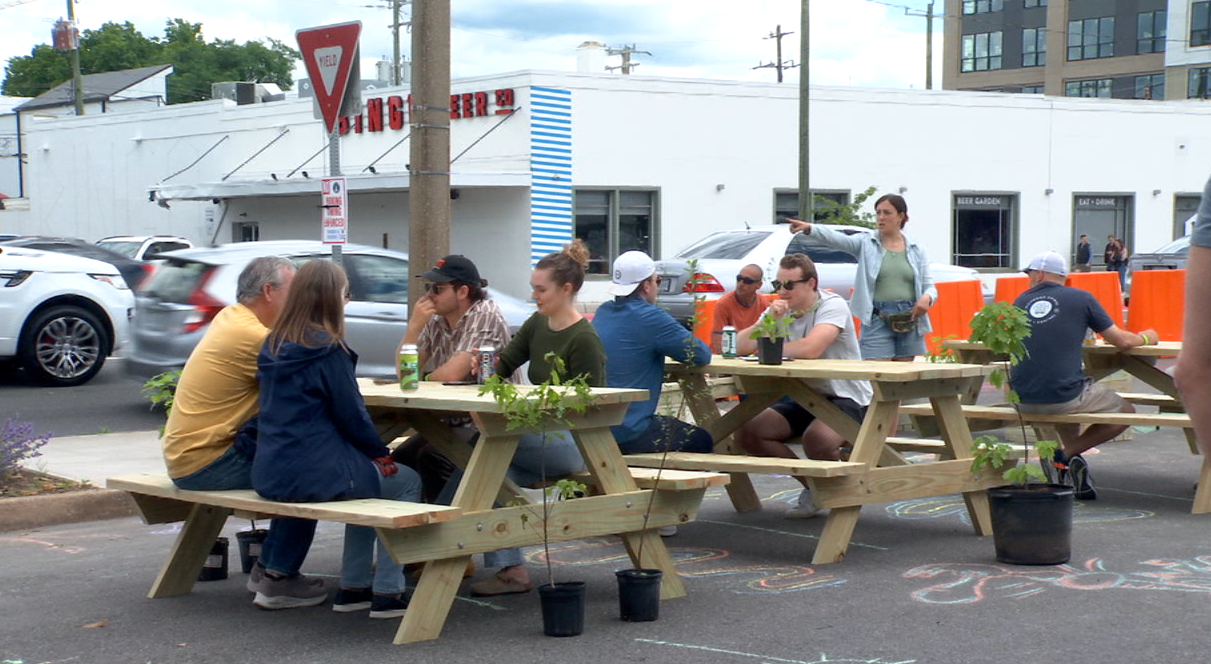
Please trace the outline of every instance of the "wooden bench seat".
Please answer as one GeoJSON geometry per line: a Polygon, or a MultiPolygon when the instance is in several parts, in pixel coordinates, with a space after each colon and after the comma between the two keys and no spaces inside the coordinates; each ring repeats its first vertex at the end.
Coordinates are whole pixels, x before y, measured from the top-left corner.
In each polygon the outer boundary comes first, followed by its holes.
{"type": "Polygon", "coordinates": [[[1130,403],[1141,405],[1156,406],[1162,408],[1183,408],[1181,401],[1167,395],[1154,393],[1120,393],[1119,396],[1130,403]]]}
{"type": "MultiPolygon", "coordinates": [[[[1081,413],[1058,415],[1052,415],[1033,413],[1022,413],[1022,419],[1028,423],[1040,423],[1057,424],[1061,423],[1088,424],[1104,423],[1108,424],[1175,427],[1182,428],[1194,428],[1188,415],[1184,413],[1081,413]]],[[[970,420],[988,420],[1004,422],[1017,421],[1018,415],[1014,408],[1005,406],[962,405],[964,415],[970,420]]],[[[920,417],[928,417],[933,415],[932,409],[927,403],[901,406],[902,413],[920,417]]]]}
{"type": "Polygon", "coordinates": [[[668,469],[767,474],[782,474],[806,477],[834,477],[865,473],[868,469],[867,464],[854,462],[809,460],[706,453],[689,453],[680,452],[666,454],[656,453],[623,455],[628,465],[649,468],[659,468],[663,464],[667,474],[668,469]]]}
{"type": "MultiPolygon", "coordinates": [[[[728,475],[716,472],[704,472],[673,469],[667,465],[663,471],[659,471],[659,482],[657,482],[658,468],[650,468],[632,467],[628,469],[640,489],[652,489],[680,491],[706,488],[725,485],[730,481],[728,475]]],[[[570,475],[570,477],[587,485],[595,484],[594,478],[587,471],[570,475]]]]}
{"type": "Polygon", "coordinates": [[[920,452],[927,453],[944,454],[948,453],[948,446],[944,441],[936,439],[925,439],[898,437],[889,437],[886,442],[888,446],[902,452],[920,452]]]}

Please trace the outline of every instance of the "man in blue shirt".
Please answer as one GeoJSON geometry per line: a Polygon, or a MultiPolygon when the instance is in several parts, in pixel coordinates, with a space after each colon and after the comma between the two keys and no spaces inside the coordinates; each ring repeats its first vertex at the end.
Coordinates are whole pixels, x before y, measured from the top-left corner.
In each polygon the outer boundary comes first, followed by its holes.
{"type": "Polygon", "coordinates": [[[611,428],[624,454],[670,451],[709,452],[713,451],[713,439],[706,430],[671,417],[656,414],[663,380],[665,357],[701,366],[710,363],[710,349],[655,303],[660,281],[653,260],[642,251],[629,251],[620,255],[613,264],[611,293],[616,299],[604,303],[597,309],[593,321],[607,355],[608,387],[648,389],[649,400],[630,403],[622,424],[611,428]]]}
{"type": "MultiPolygon", "coordinates": [[[[1114,412],[1134,412],[1132,405],[1106,386],[1092,381],[1084,374],[1081,349],[1088,329],[1100,334],[1105,341],[1121,349],[1156,343],[1159,337],[1153,329],[1138,334],[1118,328],[1098,301],[1088,292],[1063,285],[1069,272],[1066,260],[1056,252],[1046,252],[1035,257],[1025,270],[1031,286],[1015,300],[1014,305],[1024,310],[1031,325],[1031,335],[1023,341],[1029,355],[1011,370],[1011,387],[1019,396],[1022,413],[1053,414],[1114,412]]],[[[1092,424],[1081,431],[1078,424],[1058,424],[1054,426],[1062,441],[1052,464],[1042,463],[1050,478],[1052,465],[1059,470],[1061,481],[1066,471],[1071,476],[1077,499],[1094,500],[1097,496],[1081,453],[1116,437],[1126,429],[1124,425],[1092,424]]]]}

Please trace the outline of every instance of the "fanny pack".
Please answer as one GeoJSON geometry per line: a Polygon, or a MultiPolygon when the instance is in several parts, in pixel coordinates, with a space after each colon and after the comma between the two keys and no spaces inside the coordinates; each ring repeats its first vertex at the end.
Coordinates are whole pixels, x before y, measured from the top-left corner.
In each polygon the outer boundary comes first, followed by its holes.
{"type": "Polygon", "coordinates": [[[916,322],[912,315],[912,311],[906,311],[887,315],[878,311],[878,315],[893,332],[900,334],[912,333],[916,328],[916,322]]]}

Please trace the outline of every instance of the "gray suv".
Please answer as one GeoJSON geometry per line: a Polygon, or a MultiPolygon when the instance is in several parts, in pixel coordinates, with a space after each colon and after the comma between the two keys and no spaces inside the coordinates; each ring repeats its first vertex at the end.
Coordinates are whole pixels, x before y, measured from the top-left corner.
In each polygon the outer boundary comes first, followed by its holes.
{"type": "MultiPolygon", "coordinates": [[[[259,256],[276,255],[291,258],[297,265],[316,258],[330,259],[331,247],[317,241],[265,241],[229,244],[218,247],[184,249],[159,255],[165,261],[138,291],[131,331],[133,345],[124,363],[128,374],[143,379],[183,366],[214,316],[224,307],[235,302],[237,276],[250,261],[259,256]]],[[[408,323],[408,254],[362,245],[348,244],[343,248],[343,265],[349,277],[352,300],[346,304],[346,332],[350,346],[359,354],[358,375],[385,378],[395,376],[395,352],[408,323]]],[[[501,308],[513,332],[536,310],[532,304],[488,289],[491,297],[501,308]]]]}

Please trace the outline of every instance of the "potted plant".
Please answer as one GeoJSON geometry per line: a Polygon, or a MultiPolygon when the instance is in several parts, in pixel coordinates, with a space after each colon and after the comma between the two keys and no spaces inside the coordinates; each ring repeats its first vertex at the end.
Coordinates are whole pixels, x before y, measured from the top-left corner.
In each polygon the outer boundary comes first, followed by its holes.
{"type": "Polygon", "coordinates": [[[789,337],[790,325],[792,320],[790,316],[775,317],[765,313],[754,327],[749,337],[758,341],[758,360],[761,365],[781,365],[784,340],[789,337]]]}
{"type": "MultiPolygon", "coordinates": [[[[1028,354],[1022,341],[1032,333],[1025,311],[1008,303],[994,302],[984,307],[971,321],[972,334],[969,340],[979,342],[1002,358],[988,378],[998,389],[1007,384],[1009,402],[1018,414],[1018,423],[1022,430],[1024,451],[1021,461],[1004,471],[1003,476],[1010,484],[987,489],[997,560],[1008,564],[1049,565],[1066,563],[1070,557],[1073,496],[1073,487],[1049,483],[1040,466],[1030,463],[1025,423],[1018,408],[1019,398],[1013,388],[1008,370],[1028,354]]],[[[998,468],[1010,463],[1011,445],[987,436],[981,436],[974,442],[972,472],[998,468]]],[[[1058,444],[1054,441],[1038,441],[1034,445],[1040,464],[1051,462],[1058,444]]]]}
{"type": "MultiPolygon", "coordinates": [[[[496,375],[491,376],[480,389],[479,394],[491,393],[508,421],[507,429],[525,428],[538,430],[545,446],[547,432],[553,427],[570,427],[567,417],[572,413],[584,413],[592,403],[591,389],[584,375],[565,380],[561,377],[565,367],[562,359],[552,352],[544,357],[552,366],[549,379],[531,389],[524,395],[513,384],[496,375]]],[[[532,518],[540,522],[548,583],[538,586],[545,634],[549,636],[577,636],[583,632],[585,605],[585,582],[555,582],[550,553],[549,523],[556,501],[570,499],[583,495],[586,487],[583,483],[565,478],[543,489],[541,510],[535,510],[526,502],[520,518],[523,526],[529,526],[532,518]]],[[[540,463],[540,475],[545,476],[545,469],[540,463]]]]}

